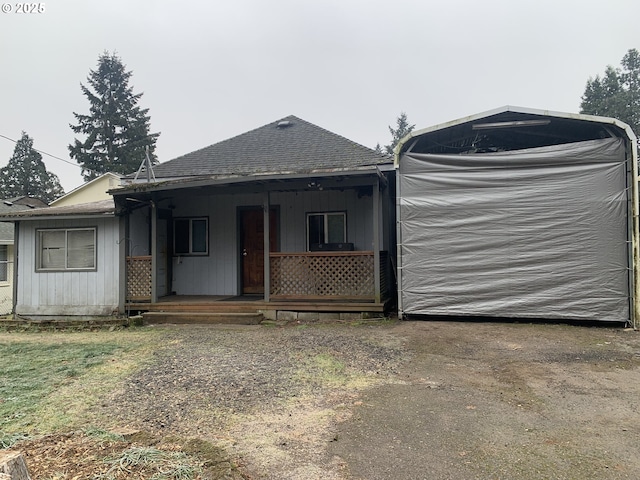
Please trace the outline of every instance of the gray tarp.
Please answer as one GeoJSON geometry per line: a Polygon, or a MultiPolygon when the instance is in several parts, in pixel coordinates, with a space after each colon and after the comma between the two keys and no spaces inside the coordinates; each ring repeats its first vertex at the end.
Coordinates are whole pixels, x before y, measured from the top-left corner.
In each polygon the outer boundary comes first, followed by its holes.
{"type": "Polygon", "coordinates": [[[541,148],[486,154],[453,155],[405,154],[400,158],[399,175],[401,278],[401,310],[405,314],[456,315],[621,321],[629,321],[628,236],[625,149],[623,139],[611,138],[541,148]]]}

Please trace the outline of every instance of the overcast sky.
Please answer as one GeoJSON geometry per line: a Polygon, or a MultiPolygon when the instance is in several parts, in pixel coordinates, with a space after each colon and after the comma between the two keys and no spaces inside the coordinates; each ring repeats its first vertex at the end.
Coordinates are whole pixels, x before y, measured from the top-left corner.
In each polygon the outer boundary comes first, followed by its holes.
{"type": "MultiPolygon", "coordinates": [[[[627,50],[640,47],[640,0],[440,0],[234,0],[216,1],[49,0],[41,2],[44,13],[15,13],[19,2],[0,0],[4,13],[0,13],[0,134],[17,140],[24,129],[34,140],[35,148],[69,160],[67,147],[75,138],[68,124],[74,123],[73,112],[88,113],[89,104],[79,88],[103,51],[116,51],[132,74],[133,92],[144,92],[139,105],[150,110],[152,132],[161,132],[156,152],[162,162],[292,114],[372,148],[390,142],[389,128],[403,110],[418,129],[507,105],[577,113],[586,81],[612,65],[617,67],[627,50]]],[[[81,184],[80,167],[43,155],[47,168],[58,175],[66,192],[81,184]]],[[[13,153],[14,143],[0,137],[0,167],[6,164],[13,153]]]]}

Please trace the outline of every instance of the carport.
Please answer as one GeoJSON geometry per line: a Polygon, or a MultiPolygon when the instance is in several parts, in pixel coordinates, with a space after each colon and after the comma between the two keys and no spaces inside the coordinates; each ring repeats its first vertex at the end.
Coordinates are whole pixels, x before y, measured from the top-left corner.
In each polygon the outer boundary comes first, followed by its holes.
{"type": "Polygon", "coordinates": [[[398,242],[398,300],[400,317],[410,315],[495,317],[636,323],[638,236],[637,152],[636,139],[629,126],[615,119],[511,107],[505,107],[410,133],[396,146],[398,242]]]}

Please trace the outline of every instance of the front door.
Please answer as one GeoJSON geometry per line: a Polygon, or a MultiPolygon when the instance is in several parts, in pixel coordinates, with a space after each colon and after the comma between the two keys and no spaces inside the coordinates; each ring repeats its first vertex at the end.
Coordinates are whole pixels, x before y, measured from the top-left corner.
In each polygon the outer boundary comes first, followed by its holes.
{"type": "MultiPolygon", "coordinates": [[[[262,207],[256,207],[240,210],[240,246],[241,260],[242,282],[241,290],[243,294],[264,294],[264,220],[262,207]]],[[[270,251],[277,251],[277,209],[272,208],[270,212],[270,251]]]]}

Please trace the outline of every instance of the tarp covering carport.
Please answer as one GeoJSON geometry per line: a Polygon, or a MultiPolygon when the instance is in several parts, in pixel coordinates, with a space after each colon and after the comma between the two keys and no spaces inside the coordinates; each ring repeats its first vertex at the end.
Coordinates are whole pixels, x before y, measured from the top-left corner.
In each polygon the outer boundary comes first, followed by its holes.
{"type": "Polygon", "coordinates": [[[627,322],[630,318],[629,275],[629,205],[625,148],[623,138],[610,138],[504,152],[464,155],[403,153],[399,163],[399,222],[401,266],[400,302],[403,314],[454,315],[591,320],[627,322]]]}

